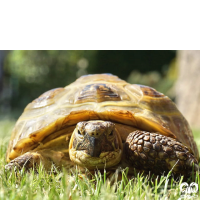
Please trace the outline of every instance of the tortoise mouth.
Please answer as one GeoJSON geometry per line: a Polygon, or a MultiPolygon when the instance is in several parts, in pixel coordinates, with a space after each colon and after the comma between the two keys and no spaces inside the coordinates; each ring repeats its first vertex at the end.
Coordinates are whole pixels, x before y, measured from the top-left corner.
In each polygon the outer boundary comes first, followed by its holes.
{"type": "Polygon", "coordinates": [[[102,152],[99,157],[93,157],[85,152],[84,151],[78,151],[74,149],[70,149],[69,154],[70,152],[70,159],[77,164],[81,166],[83,166],[89,169],[97,169],[95,168],[101,169],[108,168],[116,165],[120,162],[122,154],[122,150],[120,149],[119,149],[115,151],[106,152],[102,152]]]}
{"type": "Polygon", "coordinates": [[[121,141],[119,138],[118,133],[115,129],[114,123],[108,121],[96,120],[91,121],[83,122],[78,123],[72,135],[69,147],[69,151],[70,159],[78,165],[87,167],[89,169],[97,168],[101,169],[106,167],[107,168],[115,165],[119,163],[121,159],[122,153],[122,146],[121,141]]]}

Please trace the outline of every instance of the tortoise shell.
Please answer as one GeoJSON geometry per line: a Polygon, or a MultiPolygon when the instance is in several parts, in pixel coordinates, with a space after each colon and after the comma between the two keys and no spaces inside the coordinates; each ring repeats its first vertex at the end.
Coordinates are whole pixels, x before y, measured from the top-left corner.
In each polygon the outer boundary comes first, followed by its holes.
{"type": "Polygon", "coordinates": [[[81,121],[94,120],[100,119],[119,123],[132,126],[142,130],[153,132],[159,132],[162,134],[176,139],[191,149],[197,159],[199,158],[198,150],[188,123],[172,101],[168,97],[161,93],[150,87],[136,84],[130,84],[125,81],[120,79],[116,76],[109,74],[98,74],[94,75],[88,75],[80,77],[74,82],[64,88],[57,88],[46,92],[32,102],[28,104],[24,111],[18,120],[13,130],[7,152],[7,162],[30,150],[35,148],[47,138],[56,137],[60,134],[62,134],[62,130],[68,130],[79,122],[81,121]]]}

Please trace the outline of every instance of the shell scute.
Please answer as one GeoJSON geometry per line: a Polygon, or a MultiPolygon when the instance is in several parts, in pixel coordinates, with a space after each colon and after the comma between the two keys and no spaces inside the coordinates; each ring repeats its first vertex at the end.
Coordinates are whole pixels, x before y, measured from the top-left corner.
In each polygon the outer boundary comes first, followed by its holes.
{"type": "Polygon", "coordinates": [[[44,93],[34,100],[29,104],[28,105],[26,108],[26,109],[39,108],[43,107],[48,106],[55,103],[56,99],[59,95],[63,93],[64,95],[65,89],[63,88],[57,88],[50,90],[44,93]]]}
{"type": "Polygon", "coordinates": [[[102,83],[98,83],[94,84],[90,84],[85,86],[84,87],[79,94],[75,99],[74,103],[77,104],[83,103],[86,102],[97,102],[97,103],[105,101],[117,101],[126,100],[130,100],[129,96],[125,93],[121,89],[114,86],[114,85],[102,83]]]}
{"type": "Polygon", "coordinates": [[[44,93],[34,100],[33,102],[38,103],[39,103],[45,100],[49,99],[53,99],[54,97],[55,96],[62,91],[63,91],[63,88],[55,88],[53,89],[52,89],[44,93]]]}
{"type": "Polygon", "coordinates": [[[141,85],[139,85],[141,89],[142,90],[144,95],[152,97],[164,97],[164,94],[161,93],[157,91],[153,88],[147,86],[141,85]]]}
{"type": "Polygon", "coordinates": [[[121,99],[119,95],[114,91],[112,87],[107,84],[89,84],[91,85],[86,85],[82,90],[77,98],[74,103],[77,104],[85,102],[94,102],[111,101],[121,101],[121,99]]]}

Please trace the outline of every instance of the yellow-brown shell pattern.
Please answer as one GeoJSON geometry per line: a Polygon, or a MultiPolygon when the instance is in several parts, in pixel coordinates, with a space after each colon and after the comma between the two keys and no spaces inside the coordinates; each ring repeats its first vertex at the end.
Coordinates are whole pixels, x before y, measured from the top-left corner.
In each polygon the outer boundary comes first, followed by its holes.
{"type": "Polygon", "coordinates": [[[29,150],[34,148],[48,136],[54,132],[75,124],[81,121],[94,120],[96,119],[107,120],[133,126],[145,131],[159,132],[164,135],[174,138],[188,146],[193,152],[196,158],[199,158],[198,150],[190,128],[187,122],[183,116],[178,110],[173,102],[166,96],[152,88],[146,86],[134,84],[130,84],[110,74],[97,74],[95,75],[91,75],[83,76],[64,88],[59,88],[48,91],[29,104],[27,106],[15,125],[11,138],[7,152],[7,161],[11,160],[29,150]]]}

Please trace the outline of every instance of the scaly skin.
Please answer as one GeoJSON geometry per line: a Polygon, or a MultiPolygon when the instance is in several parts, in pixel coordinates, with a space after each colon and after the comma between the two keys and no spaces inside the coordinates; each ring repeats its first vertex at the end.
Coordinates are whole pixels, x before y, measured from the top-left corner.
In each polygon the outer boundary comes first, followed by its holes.
{"type": "Polygon", "coordinates": [[[194,156],[186,146],[172,138],[161,135],[158,133],[151,133],[137,130],[129,134],[126,140],[124,149],[127,161],[137,169],[142,169],[146,171],[150,171],[156,174],[166,174],[172,169],[173,173],[188,176],[192,173],[192,167],[195,171],[199,170],[198,162],[194,156]]]}
{"type": "Polygon", "coordinates": [[[24,166],[25,170],[30,170],[28,169],[34,168],[40,164],[41,159],[42,159],[40,154],[33,152],[28,152],[24,154],[23,155],[16,158],[6,165],[5,168],[7,170],[17,169],[21,170],[24,166]]]}

